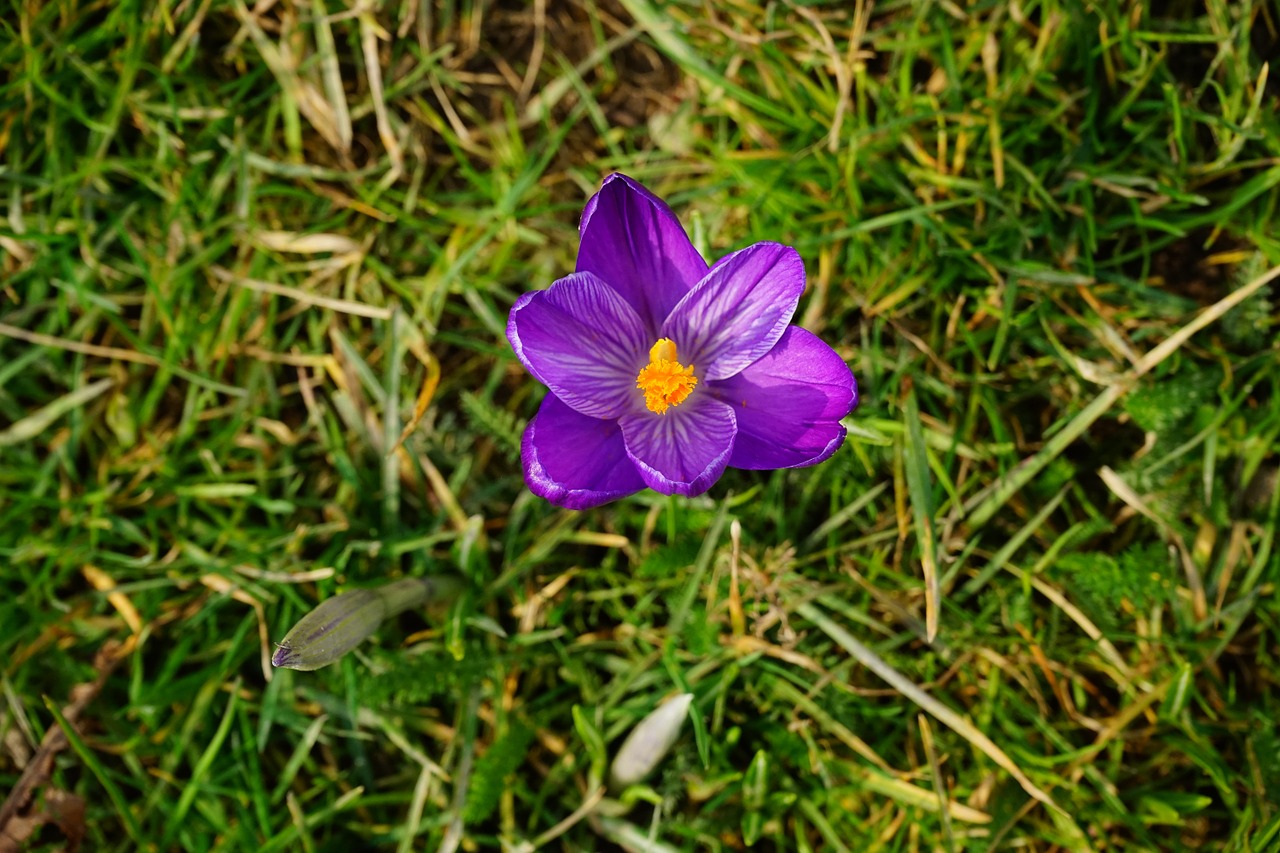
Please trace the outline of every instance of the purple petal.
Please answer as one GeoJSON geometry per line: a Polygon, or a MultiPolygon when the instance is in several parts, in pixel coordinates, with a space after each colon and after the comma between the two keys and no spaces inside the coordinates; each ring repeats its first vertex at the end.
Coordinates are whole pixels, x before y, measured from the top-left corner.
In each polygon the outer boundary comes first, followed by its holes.
{"type": "Polygon", "coordinates": [[[645,412],[625,416],[619,420],[628,454],[647,486],[665,494],[697,495],[706,491],[723,473],[732,452],[737,428],[733,408],[705,394],[695,391],[687,401],[670,409],[664,414],[645,412]]]}
{"type": "Polygon", "coordinates": [[[619,173],[606,178],[600,191],[587,202],[580,224],[581,239],[576,271],[594,273],[616,290],[636,309],[652,338],[672,308],[707,272],[708,266],[693,246],[677,218],[663,201],[632,179],[619,173]]]}
{"type": "Polygon", "coordinates": [[[643,398],[636,389],[636,376],[647,361],[647,350],[651,342],[638,315],[617,292],[591,273],[576,273],[554,283],[549,289],[523,295],[512,308],[506,333],[519,359],[532,374],[566,404],[586,416],[614,418],[643,407],[643,398]]]}
{"type": "Polygon", "coordinates": [[[558,506],[579,510],[594,507],[620,498],[644,488],[645,484],[627,454],[618,421],[588,417],[578,413],[549,393],[535,417],[527,426],[522,441],[522,460],[526,482],[532,492],[558,506]]]}
{"type": "Polygon", "coordinates": [[[694,365],[696,375],[709,380],[723,379],[734,375],[770,351],[780,338],[789,323],[805,285],[805,273],[802,260],[793,248],[763,241],[722,258],[673,310],[662,327],[661,335],[676,342],[683,363],[694,365]]]}
{"type": "Polygon", "coordinates": [[[803,328],[791,326],[769,353],[734,377],[711,384],[708,388],[712,395],[729,404],[736,414],[738,433],[729,465],[736,468],[769,469],[813,465],[830,457],[845,439],[845,428],[838,422],[856,406],[858,398],[855,379],[847,364],[830,346],[803,328]]]}

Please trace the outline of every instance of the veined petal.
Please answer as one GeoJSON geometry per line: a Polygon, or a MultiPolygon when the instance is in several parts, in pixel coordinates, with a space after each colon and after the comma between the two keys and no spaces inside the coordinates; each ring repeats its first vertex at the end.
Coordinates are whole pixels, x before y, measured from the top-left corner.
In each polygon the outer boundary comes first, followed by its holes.
{"type": "Polygon", "coordinates": [[[662,326],[661,336],[674,341],[699,375],[709,380],[724,379],[736,374],[773,348],[790,322],[806,282],[803,261],[792,247],[763,241],[733,253],[718,261],[709,272],[675,307],[662,326]]]}
{"type": "Polygon", "coordinates": [[[579,510],[594,507],[620,498],[644,488],[645,484],[626,452],[621,430],[617,421],[589,417],[578,413],[549,393],[534,419],[527,425],[522,442],[522,461],[526,481],[531,491],[558,506],[579,510]]]}
{"type": "Polygon", "coordinates": [[[637,373],[647,361],[648,335],[636,312],[617,292],[591,273],[575,273],[554,283],[546,290],[523,295],[512,308],[507,329],[508,338],[523,365],[565,403],[585,416],[614,418],[643,406],[635,387],[637,373]]]}
{"type": "Polygon", "coordinates": [[[729,465],[736,468],[763,469],[798,467],[816,464],[830,457],[845,439],[845,428],[838,422],[858,404],[856,381],[846,362],[828,345],[805,329],[794,326],[787,328],[774,349],[735,376],[709,385],[708,392],[733,407],[739,429],[729,465]]]}
{"type": "Polygon", "coordinates": [[[733,408],[707,395],[694,394],[688,401],[661,414],[646,412],[624,416],[619,421],[628,454],[646,485],[661,493],[694,496],[705,492],[723,473],[733,449],[737,427],[733,408]]]}
{"type": "Polygon", "coordinates": [[[577,271],[594,273],[619,292],[638,313],[652,337],[673,307],[707,273],[708,265],[692,245],[683,227],[666,203],[626,175],[614,174],[606,178],[601,189],[585,206],[580,225],[581,242],[576,267],[577,271]]]}

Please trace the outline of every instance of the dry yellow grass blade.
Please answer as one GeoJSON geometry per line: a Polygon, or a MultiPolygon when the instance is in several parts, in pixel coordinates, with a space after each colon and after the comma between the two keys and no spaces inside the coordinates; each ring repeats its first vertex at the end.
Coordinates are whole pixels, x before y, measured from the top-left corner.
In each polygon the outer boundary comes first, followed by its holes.
{"type": "Polygon", "coordinates": [[[101,569],[90,564],[82,566],[82,574],[96,590],[107,594],[107,600],[120,615],[135,636],[140,634],[143,626],[142,620],[138,612],[127,595],[116,590],[117,584],[111,576],[101,569]]]}
{"type": "Polygon", "coordinates": [[[902,775],[886,761],[866,742],[841,723],[814,700],[790,683],[779,679],[773,679],[768,682],[770,689],[780,698],[794,706],[796,710],[802,712],[854,752],[885,773],[895,777],[902,775]]]}
{"type": "Polygon", "coordinates": [[[199,578],[202,584],[215,592],[229,596],[235,600],[248,605],[254,610],[257,620],[260,645],[260,660],[265,680],[269,683],[273,677],[273,668],[271,664],[272,648],[269,637],[267,621],[262,603],[221,575],[208,573],[199,578]]]}
{"type": "Polygon", "coordinates": [[[336,572],[335,568],[329,567],[293,572],[265,570],[246,565],[238,565],[233,567],[236,572],[257,580],[281,584],[294,584],[311,583],[333,577],[336,572]]]}
{"type": "Polygon", "coordinates": [[[1152,684],[1134,673],[1124,660],[1117,649],[1092,620],[1073,604],[1057,589],[1042,579],[1010,565],[1006,565],[1006,569],[1028,581],[1039,592],[1062,611],[1096,643],[1100,652],[1116,670],[1122,680],[1117,682],[1121,688],[1128,689],[1135,683],[1140,689],[1149,690],[1152,684]]]}
{"type": "Polygon", "coordinates": [[[363,255],[363,247],[356,241],[347,236],[330,233],[303,233],[288,231],[268,230],[253,232],[252,237],[253,241],[263,247],[274,251],[303,254],[331,253],[335,255],[363,255]]]}
{"type": "Polygon", "coordinates": [[[0,323],[0,336],[5,336],[35,344],[93,356],[154,366],[159,366],[162,361],[152,356],[132,350],[84,343],[28,331],[5,323],[0,323]]]}
{"type": "Polygon", "coordinates": [[[259,292],[282,296],[307,304],[348,314],[382,320],[389,320],[393,313],[392,309],[373,306],[353,301],[322,296],[299,289],[275,283],[242,277],[224,268],[215,266],[210,268],[210,272],[219,280],[259,292]]]}
{"type": "Polygon", "coordinates": [[[426,368],[426,374],[421,388],[416,400],[413,413],[401,432],[392,450],[399,450],[408,437],[418,426],[434,398],[441,375],[440,363],[431,352],[424,346],[409,346],[410,350],[426,368]]]}
{"type": "Polygon", "coordinates": [[[268,68],[288,97],[293,100],[300,112],[328,144],[345,155],[348,149],[344,147],[343,136],[332,107],[310,82],[298,75],[295,65],[265,33],[242,0],[236,0],[233,7],[235,13],[268,68]]]}
{"type": "Polygon", "coordinates": [[[334,118],[335,130],[342,145],[341,150],[349,152],[353,136],[350,114],[341,74],[339,57],[328,14],[323,0],[312,0],[312,11],[314,23],[314,36],[321,69],[322,81],[326,97],[334,118]]]}
{"type": "Polygon", "coordinates": [[[200,5],[191,19],[166,53],[161,65],[162,74],[167,75],[171,74],[181,59],[198,35],[209,9],[212,4],[212,0],[201,0],[200,5]]]}
{"type": "Polygon", "coordinates": [[[0,447],[5,447],[34,439],[43,433],[57,420],[65,414],[86,404],[112,388],[116,384],[114,379],[104,379],[76,389],[19,420],[0,433],[0,447]]]}
{"type": "Polygon", "coordinates": [[[378,37],[389,40],[391,35],[378,26],[371,12],[365,11],[360,14],[359,21],[366,72],[370,88],[370,95],[380,139],[390,159],[392,168],[384,180],[389,184],[397,180],[404,172],[403,153],[391,127],[386,107],[378,49],[378,37]]]}
{"type": "Polygon", "coordinates": [[[1005,475],[969,498],[948,523],[953,526],[963,518],[972,528],[981,527],[1015,494],[1087,430],[1134,386],[1136,380],[1152,370],[1173,354],[1193,336],[1221,318],[1280,275],[1280,265],[1269,270],[1204,310],[1191,321],[1140,358],[1134,369],[1114,384],[1107,387],[1068,423],[1048,440],[1040,451],[1026,458],[1005,475]]]}
{"type": "Polygon", "coordinates": [[[1142,357],[1132,374],[1136,377],[1141,376],[1153,369],[1174,353],[1195,334],[1218,320],[1276,278],[1280,276],[1280,265],[1272,268],[1202,311],[1199,315],[1142,357]]]}
{"type": "Polygon", "coordinates": [[[796,612],[813,623],[865,667],[869,669],[905,697],[914,702],[940,722],[953,730],[1012,776],[1029,796],[1051,809],[1059,820],[1069,828],[1083,842],[1085,837],[1068,813],[1055,803],[1047,793],[1038,787],[1004,751],[988,737],[958,713],[913,683],[811,603],[806,602],[796,606],[796,612]]]}
{"type": "Polygon", "coordinates": [[[28,264],[32,259],[32,253],[21,243],[10,237],[4,236],[0,236],[0,249],[3,249],[11,255],[21,264],[28,264]]]}

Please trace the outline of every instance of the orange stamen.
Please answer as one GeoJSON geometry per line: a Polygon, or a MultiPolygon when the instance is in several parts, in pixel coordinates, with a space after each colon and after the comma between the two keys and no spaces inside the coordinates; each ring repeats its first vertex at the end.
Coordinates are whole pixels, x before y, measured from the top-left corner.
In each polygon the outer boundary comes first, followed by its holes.
{"type": "Polygon", "coordinates": [[[641,370],[637,377],[637,387],[645,393],[645,406],[652,412],[664,414],[669,407],[678,405],[685,400],[696,385],[698,380],[693,374],[693,365],[685,366],[678,363],[676,344],[668,338],[661,338],[650,349],[650,363],[641,370]]]}

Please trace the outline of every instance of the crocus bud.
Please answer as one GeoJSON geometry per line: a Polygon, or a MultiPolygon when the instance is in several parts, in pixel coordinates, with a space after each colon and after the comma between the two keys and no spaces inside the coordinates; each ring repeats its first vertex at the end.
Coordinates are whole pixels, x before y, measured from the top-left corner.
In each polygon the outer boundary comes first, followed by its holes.
{"type": "Polygon", "coordinates": [[[632,730],[624,741],[611,766],[610,779],[612,786],[617,790],[642,782],[658,765],[678,738],[694,695],[687,692],[672,699],[650,713],[632,730]]]}
{"type": "Polygon", "coordinates": [[[358,589],[342,593],[323,602],[300,620],[278,645],[272,660],[274,666],[306,671],[318,669],[336,661],[374,633],[384,620],[404,611],[460,589],[461,583],[455,576],[404,579],[379,587],[358,589]]]}

